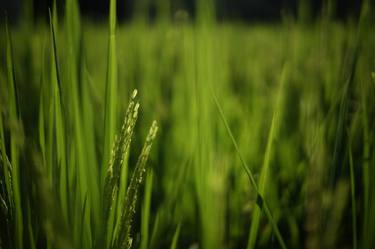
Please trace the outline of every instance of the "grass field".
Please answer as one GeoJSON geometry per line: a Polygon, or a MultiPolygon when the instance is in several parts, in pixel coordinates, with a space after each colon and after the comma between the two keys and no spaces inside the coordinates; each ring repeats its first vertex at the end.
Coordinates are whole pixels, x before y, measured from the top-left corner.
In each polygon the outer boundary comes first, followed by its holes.
{"type": "MultiPolygon", "coordinates": [[[[172,19],[164,15],[150,23],[141,14],[126,24],[116,22],[116,0],[111,0],[107,23],[91,21],[80,15],[76,0],[66,0],[64,14],[52,7],[48,21],[32,23],[26,17],[17,25],[1,25],[0,45],[0,248],[142,248],[214,248],[355,248],[375,248],[375,181],[375,98],[375,46],[374,15],[368,1],[363,1],[360,17],[337,23],[324,8],[318,19],[309,21],[286,14],[280,23],[250,24],[215,21],[212,6],[204,1],[199,2],[196,20],[191,19],[185,11],[178,11],[172,19]]],[[[166,13],[167,4],[161,4],[161,13],[166,13]]]]}

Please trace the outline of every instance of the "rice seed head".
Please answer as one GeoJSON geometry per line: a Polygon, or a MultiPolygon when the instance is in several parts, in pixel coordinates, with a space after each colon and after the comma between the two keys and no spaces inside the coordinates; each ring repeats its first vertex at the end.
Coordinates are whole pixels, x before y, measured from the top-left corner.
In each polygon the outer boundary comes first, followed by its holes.
{"type": "Polygon", "coordinates": [[[120,222],[120,226],[119,233],[113,248],[130,248],[132,239],[130,235],[131,228],[134,217],[136,206],[137,201],[138,193],[140,186],[143,182],[146,171],[146,165],[150,152],[153,141],[156,136],[158,128],[157,122],[153,121],[141,153],[138,159],[136,166],[132,175],[130,183],[127,189],[127,193],[125,199],[123,211],[121,215],[120,222]]]}
{"type": "MultiPolygon", "coordinates": [[[[121,171],[126,155],[129,153],[131,141],[135,126],[138,116],[140,104],[136,99],[137,95],[137,90],[134,90],[131,96],[130,102],[126,111],[124,121],[119,135],[115,137],[115,139],[105,179],[103,194],[103,222],[109,226],[108,219],[117,201],[119,192],[121,171]]],[[[151,148],[152,143],[156,136],[158,128],[156,120],[152,124],[141,153],[139,157],[129,185],[127,191],[125,198],[123,211],[120,215],[119,219],[120,225],[118,232],[114,235],[114,243],[112,244],[112,248],[130,248],[132,244],[132,239],[130,236],[131,225],[135,212],[137,200],[138,189],[143,182],[146,171],[146,164],[151,148]]]]}
{"type": "Polygon", "coordinates": [[[131,99],[134,100],[137,95],[138,92],[137,89],[134,89],[131,96],[131,99]]]}
{"type": "MultiPolygon", "coordinates": [[[[0,209],[4,215],[6,217],[8,214],[8,207],[6,203],[5,198],[4,199],[0,193],[0,209]]],[[[0,181],[1,185],[3,185],[1,180],[1,183],[0,181]]]]}
{"type": "Polygon", "coordinates": [[[128,107],[126,111],[124,121],[119,135],[115,137],[114,143],[105,180],[103,198],[103,218],[106,222],[113,200],[112,196],[115,185],[119,189],[120,181],[121,170],[124,160],[125,156],[129,150],[134,129],[138,116],[139,103],[136,102],[137,90],[134,90],[131,97],[128,107]]]}
{"type": "MultiPolygon", "coordinates": [[[[13,169],[8,157],[5,153],[5,152],[0,149],[0,163],[1,165],[2,163],[4,172],[3,171],[4,177],[6,173],[7,175],[9,185],[9,189],[7,190],[9,209],[10,217],[12,217],[14,205],[14,201],[13,186],[12,188],[13,182],[13,177],[12,175],[13,169]]],[[[1,143],[1,139],[0,141],[1,143]]]]}

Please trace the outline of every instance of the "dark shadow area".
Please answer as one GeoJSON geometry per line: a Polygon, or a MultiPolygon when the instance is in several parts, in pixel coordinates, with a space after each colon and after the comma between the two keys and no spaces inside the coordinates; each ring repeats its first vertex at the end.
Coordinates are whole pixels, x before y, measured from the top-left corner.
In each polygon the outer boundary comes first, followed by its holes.
{"type": "MultiPolygon", "coordinates": [[[[255,22],[276,22],[281,20],[283,13],[287,13],[293,16],[298,16],[298,3],[303,1],[291,0],[215,0],[216,13],[218,20],[228,21],[255,22]]],[[[53,0],[36,0],[32,1],[28,0],[0,0],[0,11],[7,14],[11,22],[16,22],[21,14],[25,12],[25,6],[30,6],[33,14],[34,20],[45,19],[48,17],[48,8],[52,6],[53,0]]],[[[134,0],[117,1],[117,13],[119,21],[127,21],[133,18],[139,12],[148,17],[152,21],[157,14],[158,10],[158,3],[154,0],[149,1],[145,0],[138,1],[134,0]]],[[[79,0],[81,14],[87,18],[97,21],[107,20],[109,1],[98,0],[79,0]]],[[[332,16],[339,20],[345,20],[348,18],[357,17],[362,1],[339,0],[333,2],[332,16]]],[[[184,10],[191,16],[195,16],[196,3],[192,0],[179,0],[175,1],[170,1],[170,11],[171,16],[179,10],[184,10]]],[[[315,1],[306,1],[312,19],[318,18],[324,5],[329,1],[319,0],[315,1]]],[[[65,1],[56,0],[60,12],[64,12],[64,5],[65,1]]]]}

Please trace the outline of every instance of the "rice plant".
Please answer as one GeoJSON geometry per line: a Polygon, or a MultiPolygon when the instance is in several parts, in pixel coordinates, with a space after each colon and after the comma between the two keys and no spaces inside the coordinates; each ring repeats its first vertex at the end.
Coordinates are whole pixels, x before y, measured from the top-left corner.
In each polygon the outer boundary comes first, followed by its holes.
{"type": "MultiPolygon", "coordinates": [[[[104,1],[109,10],[102,20],[85,15],[84,4],[76,0],[53,1],[44,14],[32,9],[33,1],[26,0],[17,23],[0,16],[0,248],[109,248],[151,248],[231,249],[238,248],[358,248],[369,249],[375,246],[374,183],[375,100],[371,96],[375,89],[374,57],[375,43],[373,4],[365,0],[358,4],[358,14],[342,20],[336,12],[339,2],[328,0],[319,6],[308,0],[301,1],[293,8],[283,7],[279,19],[262,22],[242,23],[221,11],[240,3],[224,1],[133,1],[134,5],[114,0],[104,1]],[[117,17],[130,12],[132,16],[125,20],[117,17]]],[[[250,5],[262,1],[249,1],[250,5]]]]}
{"type": "MultiPolygon", "coordinates": [[[[129,184],[120,182],[123,167],[128,168],[131,143],[140,105],[137,99],[137,89],[133,92],[122,127],[113,146],[112,154],[103,167],[105,171],[105,180],[101,188],[101,178],[98,172],[98,158],[95,154],[97,140],[93,130],[83,130],[93,125],[82,119],[83,105],[79,95],[88,93],[79,91],[77,81],[88,84],[88,79],[80,80],[78,72],[80,67],[77,56],[80,42],[79,17],[75,1],[66,1],[67,38],[68,52],[65,59],[68,63],[66,68],[62,70],[57,41],[57,14],[55,5],[50,17],[49,58],[43,58],[38,115],[38,128],[36,134],[24,134],[23,127],[25,121],[22,116],[19,102],[11,35],[6,24],[7,81],[3,89],[10,94],[2,95],[6,108],[2,109],[1,122],[1,162],[2,208],[6,231],[2,233],[0,246],[7,248],[22,248],[27,247],[36,248],[42,246],[58,248],[80,248],[84,247],[97,248],[131,248],[131,229],[137,203],[138,191],[146,176],[146,165],[158,127],[154,120],[145,142],[129,184]],[[116,203],[123,203],[118,209],[116,203]],[[33,135],[39,139],[33,141],[33,135]],[[11,140],[10,147],[6,144],[11,140]],[[48,66],[45,60],[51,62],[48,66]],[[119,189],[124,187],[127,191],[119,189]]],[[[116,70],[116,62],[110,49],[108,60],[108,71],[116,70]]],[[[116,84],[116,75],[114,74],[107,84],[116,84]]],[[[110,112],[112,116],[116,114],[112,107],[103,113],[110,112]]],[[[112,128],[106,132],[115,132],[116,128],[115,124],[111,124],[112,128]]],[[[110,38],[110,48],[115,46],[113,38],[110,38]]],[[[112,19],[109,37],[113,37],[112,19]]],[[[92,98],[88,96],[85,100],[91,105],[92,98]]],[[[104,145],[103,155],[107,149],[104,145]]],[[[113,123],[115,117],[111,117],[113,123]]]]}

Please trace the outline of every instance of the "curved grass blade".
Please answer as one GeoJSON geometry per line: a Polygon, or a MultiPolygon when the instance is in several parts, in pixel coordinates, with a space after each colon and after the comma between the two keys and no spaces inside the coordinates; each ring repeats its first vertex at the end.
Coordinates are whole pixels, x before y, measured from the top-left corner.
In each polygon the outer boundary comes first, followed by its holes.
{"type": "Polygon", "coordinates": [[[240,151],[236,141],[233,135],[228,123],[226,119],[222,108],[218,100],[216,95],[212,89],[212,95],[218,111],[227,131],[227,132],[240,159],[242,168],[244,169],[254,190],[257,194],[257,200],[256,202],[260,209],[263,210],[272,226],[273,230],[280,245],[283,249],[287,248],[279,230],[277,224],[272,215],[268,205],[262,194],[261,194],[252,172],[245,161],[240,151]]]}
{"type": "Polygon", "coordinates": [[[350,173],[351,193],[352,216],[352,222],[353,224],[352,229],[353,249],[357,249],[357,229],[356,210],[356,204],[355,185],[355,179],[353,162],[353,158],[352,151],[351,142],[349,142],[349,161],[350,173]]]}
{"type": "MultiPolygon", "coordinates": [[[[23,249],[23,219],[21,198],[20,179],[19,150],[20,130],[16,130],[12,129],[11,132],[10,142],[11,164],[13,168],[12,173],[13,185],[12,183],[14,200],[15,224],[15,248],[19,249],[23,249]]],[[[9,97],[10,101],[9,106],[9,116],[11,121],[16,123],[17,127],[21,127],[20,116],[19,104],[17,90],[17,86],[15,76],[15,72],[13,56],[11,36],[8,28],[8,24],[6,22],[6,59],[8,78],[9,97]]]]}
{"type": "Polygon", "coordinates": [[[57,50],[55,28],[56,22],[57,24],[56,8],[54,8],[54,13],[52,16],[50,11],[50,21],[51,43],[52,48],[51,59],[51,75],[52,95],[54,111],[54,127],[56,135],[56,145],[57,159],[59,166],[60,171],[59,188],[60,199],[62,207],[62,211],[66,222],[68,221],[68,177],[66,155],[66,142],[65,121],[64,114],[65,110],[64,106],[61,92],[62,90],[61,83],[59,66],[57,50]]]}
{"type": "Polygon", "coordinates": [[[179,223],[175,232],[173,236],[172,243],[170,249],[177,249],[178,240],[180,232],[181,224],[182,223],[179,223]]]}
{"type": "MultiPolygon", "coordinates": [[[[286,79],[287,69],[288,68],[284,67],[281,77],[279,90],[271,123],[270,131],[269,131],[267,144],[262,166],[259,183],[258,185],[259,189],[259,193],[263,196],[265,195],[267,190],[266,187],[269,181],[271,155],[273,143],[276,137],[276,132],[278,125],[281,108],[282,91],[284,86],[284,83],[286,79]]],[[[259,224],[261,216],[261,211],[260,206],[256,206],[252,216],[252,220],[249,238],[247,249],[253,249],[255,246],[256,240],[258,233],[259,224]]]]}

